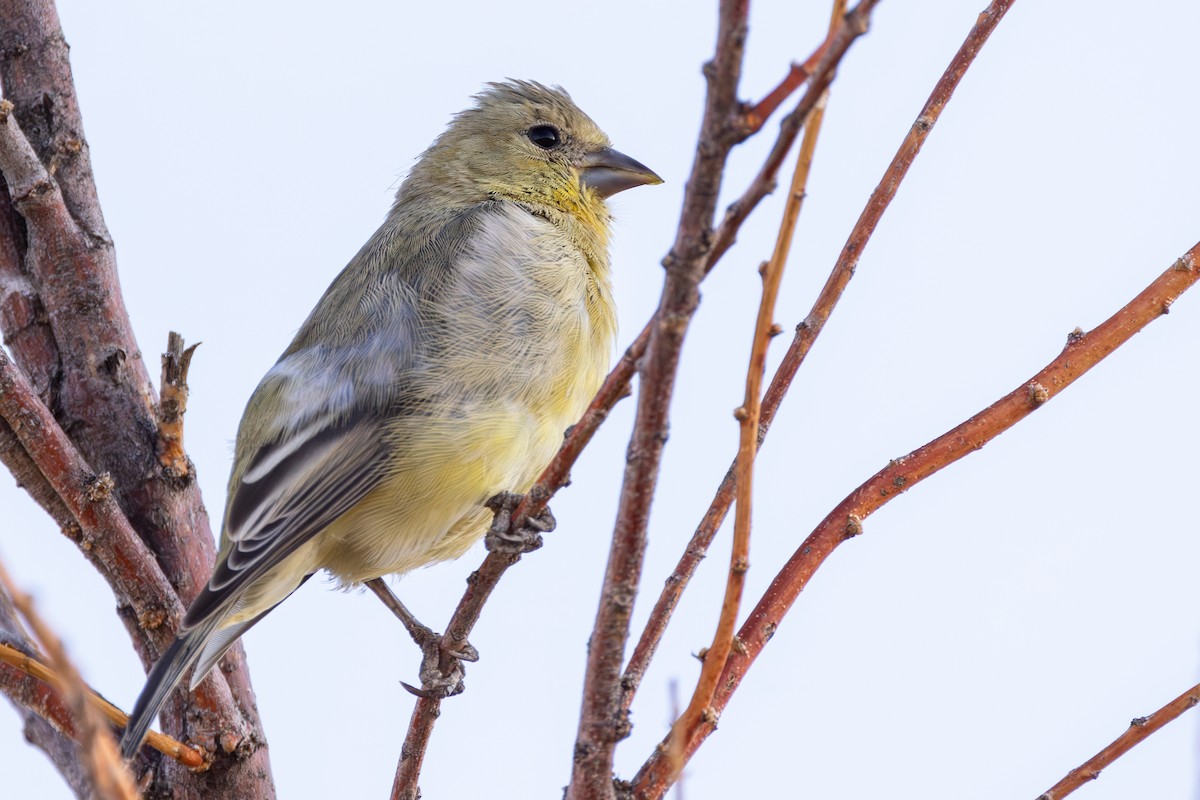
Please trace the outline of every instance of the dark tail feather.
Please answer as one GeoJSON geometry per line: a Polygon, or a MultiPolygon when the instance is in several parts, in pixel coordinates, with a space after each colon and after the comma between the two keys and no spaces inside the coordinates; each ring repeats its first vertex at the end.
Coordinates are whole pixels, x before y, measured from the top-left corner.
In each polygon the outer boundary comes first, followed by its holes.
{"type": "MultiPolygon", "coordinates": [[[[128,760],[136,754],[146,736],[150,726],[174,688],[202,656],[209,641],[217,631],[218,622],[224,615],[214,614],[207,620],[178,637],[162,655],[148,674],[146,683],[133,708],[120,742],[123,757],[128,760]]],[[[232,634],[222,641],[218,649],[212,652],[201,667],[202,671],[193,675],[192,688],[213,668],[222,656],[241,636],[276,606],[272,606],[247,622],[239,623],[233,628],[232,634]]],[[[298,583],[297,589],[313,577],[311,572],[298,583]]]]}
{"type": "Polygon", "coordinates": [[[148,675],[146,683],[134,706],[120,743],[123,758],[130,759],[137,753],[152,723],[172,691],[199,656],[214,626],[210,624],[189,631],[174,641],[158,660],[148,675]]]}

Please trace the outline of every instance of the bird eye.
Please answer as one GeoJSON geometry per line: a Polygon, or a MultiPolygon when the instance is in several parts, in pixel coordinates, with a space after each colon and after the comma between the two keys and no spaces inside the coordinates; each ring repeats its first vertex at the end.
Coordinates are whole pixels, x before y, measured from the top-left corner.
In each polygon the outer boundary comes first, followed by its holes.
{"type": "Polygon", "coordinates": [[[554,126],[542,124],[544,125],[537,125],[529,129],[526,134],[532,143],[543,149],[549,150],[560,144],[560,133],[554,126]]]}

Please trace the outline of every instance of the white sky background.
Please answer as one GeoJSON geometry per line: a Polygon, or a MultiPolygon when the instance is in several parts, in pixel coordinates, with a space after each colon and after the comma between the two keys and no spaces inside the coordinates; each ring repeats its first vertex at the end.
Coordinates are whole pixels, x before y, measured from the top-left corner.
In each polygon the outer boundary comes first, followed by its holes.
{"type": "MultiPolygon", "coordinates": [[[[1194,510],[1200,304],[1197,292],[1013,431],[884,508],[818,572],[687,772],[687,800],[739,797],[1032,797],[1200,677],[1200,544],[1194,510]]],[[[272,5],[214,2],[192,7],[64,0],[60,4],[106,219],[116,241],[126,301],[153,376],[169,329],[204,342],[193,363],[186,439],[212,516],[219,518],[235,428],[247,397],[331,279],[379,223],[405,170],[483,82],[513,76],[563,84],[623,150],[657,170],[668,183],[617,196],[614,262],[624,348],[656,304],[703,103],[700,65],[713,50],[714,4],[612,0],[603,4],[360,3],[272,5]]],[[[792,389],[759,462],[748,604],[825,513],[870,474],[1017,387],[1059,352],[1069,331],[1103,322],[1200,238],[1196,42],[1200,5],[1184,0],[1148,5],[1017,2],[965,79],[863,256],[857,275],[792,389]]],[[[569,775],[585,653],[605,561],[634,403],[623,402],[553,504],[560,528],[505,578],[472,638],[483,659],[468,669],[466,695],[446,702],[423,770],[425,798],[557,798],[569,775]]],[[[386,797],[413,702],[398,681],[415,682],[419,654],[373,596],[335,593],[314,580],[249,634],[246,642],[280,798],[386,797]]],[[[871,33],[853,47],[836,81],[776,318],[788,331],[805,315],[869,193],[984,1],[888,2],[880,4],[871,33]]],[[[708,282],[687,343],[651,531],[636,632],[736,449],[736,423],[762,260],[770,253],[783,192],[766,202],[708,282]]],[[[104,582],[10,480],[0,480],[0,556],[63,635],[89,682],[128,709],[143,679],[104,582]]],[[[726,528],[687,595],[634,707],[634,735],[619,748],[619,772],[629,778],[666,730],[671,679],[689,692],[699,667],[690,654],[710,641],[729,553],[726,528]]],[[[1169,725],[1078,793],[1088,799],[1196,797],[1197,716],[1169,725]]],[[[828,4],[762,1],[753,6],[742,96],[757,99],[822,38],[828,4]]],[[[24,745],[17,716],[0,703],[0,774],[10,797],[66,798],[69,792],[40,753],[24,745]]],[[[424,621],[440,629],[483,553],[479,546],[461,560],[407,576],[397,590],[424,621]]],[[[721,206],[742,192],[775,135],[776,121],[733,155],[721,206]]]]}

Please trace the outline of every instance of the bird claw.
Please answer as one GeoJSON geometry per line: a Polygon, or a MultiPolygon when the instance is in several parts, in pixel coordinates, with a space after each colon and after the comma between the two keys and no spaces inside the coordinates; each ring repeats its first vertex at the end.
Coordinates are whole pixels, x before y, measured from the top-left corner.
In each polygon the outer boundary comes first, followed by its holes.
{"type": "Polygon", "coordinates": [[[491,498],[484,504],[496,514],[484,539],[488,551],[517,556],[539,549],[543,543],[542,534],[552,532],[556,526],[556,521],[549,508],[545,508],[541,513],[536,516],[527,518],[522,526],[514,529],[512,525],[512,514],[523,498],[522,495],[507,492],[503,492],[491,498]]]}
{"type": "Polygon", "coordinates": [[[458,649],[454,650],[447,648],[443,652],[460,661],[471,663],[477,662],[480,656],[476,648],[467,642],[463,642],[458,649]]]}
{"type": "Polygon", "coordinates": [[[465,690],[463,661],[473,662],[479,659],[478,651],[467,642],[463,642],[457,650],[443,649],[441,643],[441,637],[435,634],[430,638],[420,643],[424,655],[419,672],[421,683],[420,689],[402,681],[401,685],[410,693],[418,697],[429,699],[443,699],[460,694],[465,690]]]}

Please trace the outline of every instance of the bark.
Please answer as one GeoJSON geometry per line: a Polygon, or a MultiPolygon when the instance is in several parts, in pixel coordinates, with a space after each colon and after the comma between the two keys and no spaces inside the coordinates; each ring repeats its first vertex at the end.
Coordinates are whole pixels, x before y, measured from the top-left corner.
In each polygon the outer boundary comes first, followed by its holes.
{"type": "MultiPolygon", "coordinates": [[[[17,365],[93,476],[111,479],[112,494],[125,518],[157,561],[156,575],[144,575],[148,585],[164,579],[177,597],[160,615],[137,614],[127,596],[118,609],[146,667],[153,663],[177,626],[181,611],[209,578],[215,553],[212,531],[192,470],[178,470],[179,458],[159,462],[158,399],[123,304],[113,245],[100,210],[68,58],[69,50],[50,0],[0,0],[0,83],[12,110],[0,147],[0,165],[5,185],[0,207],[0,329],[17,365]]],[[[164,729],[215,754],[211,770],[195,775],[170,761],[147,755],[141,765],[156,768],[147,796],[268,798],[275,794],[244,657],[238,645],[200,694],[201,703],[180,690],[164,710],[164,729]]],[[[90,528],[66,509],[54,479],[38,467],[9,424],[0,425],[0,457],[29,492],[82,547],[110,536],[111,530],[90,528]]],[[[120,599],[118,576],[97,565],[120,599]]]]}

